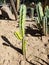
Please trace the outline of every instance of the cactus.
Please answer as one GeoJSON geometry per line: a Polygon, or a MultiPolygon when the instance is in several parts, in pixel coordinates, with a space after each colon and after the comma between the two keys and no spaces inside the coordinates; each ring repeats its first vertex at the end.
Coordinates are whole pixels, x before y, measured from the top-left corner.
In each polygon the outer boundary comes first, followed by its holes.
{"type": "Polygon", "coordinates": [[[20,8],[20,15],[19,28],[19,32],[15,32],[15,36],[20,40],[22,41],[22,52],[25,57],[26,55],[26,47],[25,34],[25,24],[26,12],[26,7],[23,3],[20,8]]]}
{"type": "Polygon", "coordinates": [[[20,2],[20,0],[16,0],[16,6],[17,12],[19,10],[20,2]]]}
{"type": "Polygon", "coordinates": [[[48,29],[49,25],[49,20],[48,22],[49,16],[49,7],[47,6],[45,7],[45,11],[43,15],[43,11],[40,1],[36,6],[36,8],[38,16],[37,21],[38,21],[37,24],[38,22],[41,26],[42,24],[44,35],[47,35],[49,32],[49,27],[48,29]],[[45,15],[45,16],[44,17],[44,15],[45,15]]]}
{"type": "Polygon", "coordinates": [[[46,17],[49,17],[49,7],[47,5],[45,8],[45,12],[44,13],[46,17]]]}
{"type": "Polygon", "coordinates": [[[47,35],[47,19],[46,15],[43,19],[43,29],[44,35],[47,35]]]}
{"type": "Polygon", "coordinates": [[[36,10],[38,15],[38,23],[42,24],[42,20],[43,16],[44,16],[42,6],[40,1],[36,6],[36,10]]]}
{"type": "Polygon", "coordinates": [[[49,23],[48,25],[49,20],[48,22],[49,16],[49,7],[47,5],[45,8],[45,13],[44,11],[45,17],[45,35],[49,34],[49,27],[48,29],[49,23]]]}
{"type": "Polygon", "coordinates": [[[34,8],[31,8],[31,16],[33,19],[34,13],[34,8]]]}
{"type": "Polygon", "coordinates": [[[1,4],[7,1],[5,0],[0,0],[0,2],[1,4]]]}

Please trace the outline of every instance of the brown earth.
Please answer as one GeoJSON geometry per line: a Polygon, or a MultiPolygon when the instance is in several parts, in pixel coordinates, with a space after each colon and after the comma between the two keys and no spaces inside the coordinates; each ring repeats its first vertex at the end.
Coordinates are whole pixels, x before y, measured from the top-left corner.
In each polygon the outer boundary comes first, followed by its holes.
{"type": "MultiPolygon", "coordinates": [[[[21,51],[22,44],[21,41],[17,39],[14,35],[15,30],[16,31],[18,31],[19,28],[18,25],[17,21],[1,20],[0,21],[0,65],[23,65],[23,55],[21,53],[22,49],[21,51]]],[[[36,36],[34,35],[33,37],[33,32],[31,35],[28,30],[26,37],[27,43],[27,49],[26,56],[27,60],[25,61],[25,65],[49,65],[49,36],[42,36],[42,40],[40,39],[41,37],[40,36],[36,36]]],[[[29,24],[29,22],[26,22],[26,26],[30,25],[29,24]]]]}

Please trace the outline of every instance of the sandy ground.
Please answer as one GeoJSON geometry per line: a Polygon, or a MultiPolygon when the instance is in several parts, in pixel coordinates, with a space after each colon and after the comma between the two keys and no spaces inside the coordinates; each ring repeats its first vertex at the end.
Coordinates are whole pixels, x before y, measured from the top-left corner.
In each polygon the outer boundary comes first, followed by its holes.
{"type": "MultiPolygon", "coordinates": [[[[21,41],[17,39],[14,35],[14,32],[17,31],[18,31],[19,27],[18,29],[18,25],[17,21],[1,20],[0,21],[0,65],[24,65],[22,63],[23,59],[23,55],[21,53],[21,49],[22,45],[21,41]]],[[[26,56],[27,60],[25,61],[25,65],[49,65],[49,36],[43,36],[41,41],[40,37],[31,35],[32,34],[27,33],[26,37],[27,43],[27,49],[26,56]]],[[[27,26],[29,24],[27,21],[27,26]]]]}

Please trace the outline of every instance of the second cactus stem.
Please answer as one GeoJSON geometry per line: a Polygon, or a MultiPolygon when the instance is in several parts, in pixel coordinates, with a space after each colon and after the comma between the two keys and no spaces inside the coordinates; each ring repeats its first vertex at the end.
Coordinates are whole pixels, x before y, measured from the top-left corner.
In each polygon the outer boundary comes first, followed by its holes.
{"type": "Polygon", "coordinates": [[[22,40],[22,52],[25,60],[26,56],[26,45],[24,37],[22,40]]]}

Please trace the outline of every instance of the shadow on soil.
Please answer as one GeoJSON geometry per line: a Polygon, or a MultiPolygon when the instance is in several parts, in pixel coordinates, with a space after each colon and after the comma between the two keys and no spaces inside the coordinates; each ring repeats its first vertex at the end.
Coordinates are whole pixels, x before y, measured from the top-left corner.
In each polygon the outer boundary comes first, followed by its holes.
{"type": "Polygon", "coordinates": [[[27,62],[32,65],[37,65],[35,64],[30,61],[29,61],[26,59],[27,62]]]}
{"type": "MultiPolygon", "coordinates": [[[[42,63],[46,63],[44,64],[49,65],[49,63],[46,61],[36,56],[34,57],[37,58],[41,60],[43,62],[41,62],[37,60],[37,62],[35,59],[35,62],[39,63],[41,65],[45,65],[42,63]]],[[[26,60],[27,62],[32,65],[38,65],[34,63],[33,64],[30,60],[29,62],[27,58],[26,60]]]]}
{"type": "Polygon", "coordinates": [[[22,50],[12,45],[8,39],[4,36],[1,36],[1,38],[7,43],[3,43],[3,45],[9,46],[18,52],[22,54],[22,50]]]}
{"type": "Polygon", "coordinates": [[[27,25],[26,34],[26,35],[29,34],[36,37],[41,36],[43,36],[42,32],[39,30],[35,30],[32,28],[28,26],[27,25]],[[36,34],[37,34],[37,35],[36,36],[36,34]]]}
{"type": "MultiPolygon", "coordinates": [[[[7,43],[3,43],[3,45],[9,46],[18,52],[22,54],[22,50],[12,45],[8,39],[4,36],[1,36],[1,38],[7,43]]],[[[44,64],[49,65],[49,63],[46,61],[36,56],[35,57],[39,59],[43,62],[42,64],[40,61],[36,60],[38,61],[34,61],[38,63],[41,65],[43,65],[43,63],[46,63],[44,64]]],[[[36,65],[36,64],[31,62],[30,60],[29,62],[27,58],[26,60],[27,62],[32,65],[36,65]]]]}
{"type": "MultiPolygon", "coordinates": [[[[35,57],[39,59],[44,63],[47,65],[49,65],[49,63],[46,61],[36,56],[35,57]]],[[[35,61],[41,64],[42,65],[43,65],[41,62],[37,61],[35,61]]]]}
{"type": "Polygon", "coordinates": [[[26,33],[26,37],[28,33],[29,34],[35,37],[41,37],[41,41],[42,39],[43,34],[44,35],[42,31],[40,30],[35,30],[32,28],[28,26],[27,27],[25,35],[26,33]]]}
{"type": "Polygon", "coordinates": [[[10,17],[6,14],[2,15],[0,15],[0,19],[3,20],[8,20],[15,21],[15,20],[8,18],[10,17]]]}

